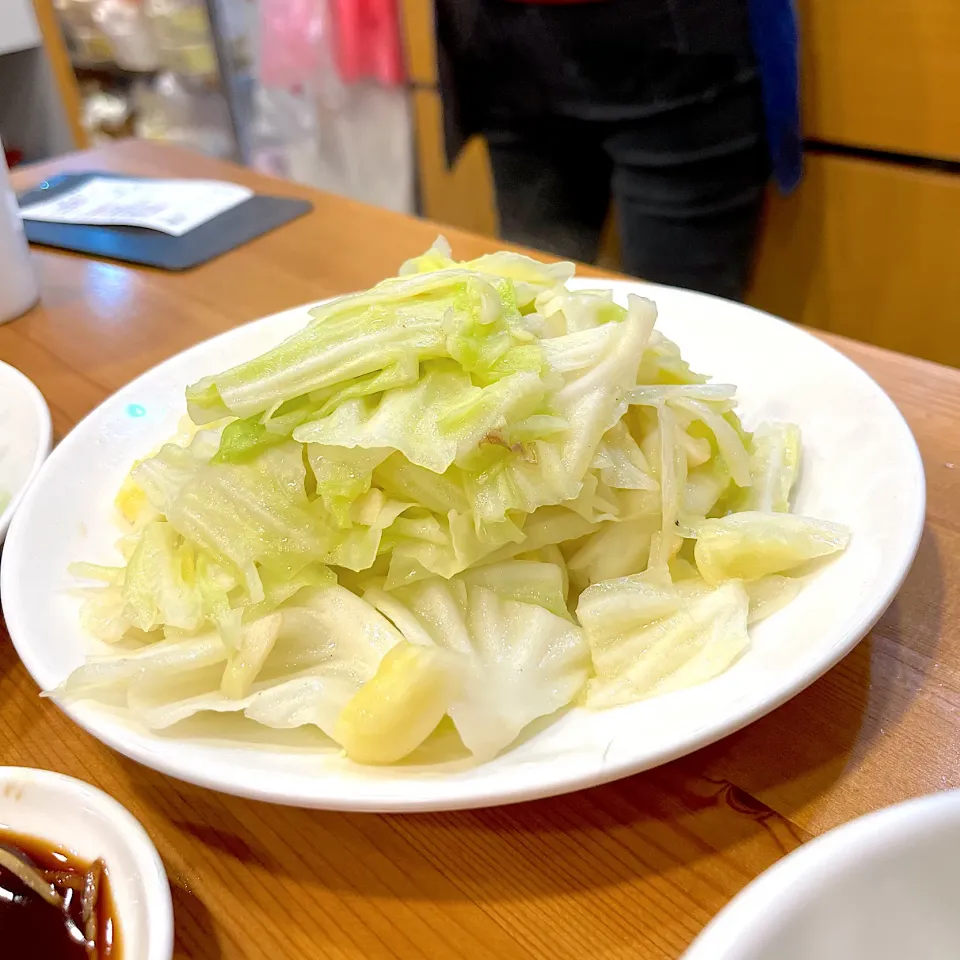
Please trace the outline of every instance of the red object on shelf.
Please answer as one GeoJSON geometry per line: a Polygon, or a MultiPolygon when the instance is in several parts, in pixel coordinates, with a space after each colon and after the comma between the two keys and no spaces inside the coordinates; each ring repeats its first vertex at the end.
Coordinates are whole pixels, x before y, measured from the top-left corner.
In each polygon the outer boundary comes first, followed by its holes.
{"type": "Polygon", "coordinates": [[[4,148],[5,156],[7,167],[11,169],[23,161],[23,154],[21,150],[14,148],[4,148]]]}
{"type": "Polygon", "coordinates": [[[350,83],[369,77],[378,80],[382,85],[395,86],[404,82],[399,13],[396,0],[331,0],[335,38],[336,61],[343,82],[350,83]]]}
{"type": "Polygon", "coordinates": [[[265,86],[294,90],[307,85],[321,64],[323,45],[328,44],[342,82],[353,83],[369,77],[386,86],[401,86],[404,81],[400,19],[397,0],[260,0],[260,80],[265,86]]]}

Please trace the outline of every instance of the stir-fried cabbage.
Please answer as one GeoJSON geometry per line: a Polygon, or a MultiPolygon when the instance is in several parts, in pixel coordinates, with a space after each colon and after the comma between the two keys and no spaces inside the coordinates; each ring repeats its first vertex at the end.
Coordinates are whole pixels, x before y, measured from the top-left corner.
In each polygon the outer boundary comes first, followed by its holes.
{"type": "Polygon", "coordinates": [[[358,763],[392,763],[414,753],[447,716],[468,751],[482,761],[509,747],[530,723],[574,704],[597,709],[697,684],[726,669],[749,645],[748,625],[790,601],[811,564],[846,547],[845,529],[788,513],[800,462],[800,430],[789,424],[763,424],[749,434],[735,414],[735,389],[692,372],[677,347],[654,329],[656,307],[638,296],[618,306],[609,291],[567,290],[572,264],[546,264],[505,252],[458,264],[443,240],[373,289],[315,307],[303,329],[267,353],[187,387],[188,421],[171,441],[133,466],[116,499],[125,527],[114,566],[76,563],[73,573],[89,582],[80,616],[89,633],[118,647],[117,655],[90,659],[52,694],[122,704],[148,728],[168,728],[198,713],[233,713],[270,728],[316,726],[358,763]]]}

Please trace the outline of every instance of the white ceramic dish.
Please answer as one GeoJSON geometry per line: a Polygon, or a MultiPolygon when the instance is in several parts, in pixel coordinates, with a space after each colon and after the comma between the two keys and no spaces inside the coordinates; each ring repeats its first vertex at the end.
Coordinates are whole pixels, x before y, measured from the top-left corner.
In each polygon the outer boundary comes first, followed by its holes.
{"type": "Polygon", "coordinates": [[[105,793],[79,780],[49,771],[16,767],[0,767],[0,828],[45,841],[65,849],[85,860],[103,859],[106,865],[114,898],[125,960],[170,960],[173,950],[173,911],[168,881],[160,857],[143,828],[124,807],[105,793]]]}
{"type": "Polygon", "coordinates": [[[51,449],[52,433],[50,413],[42,395],[32,381],[10,365],[0,362],[0,543],[2,543],[12,517],[26,488],[35,477],[51,449]]]}
{"type": "Polygon", "coordinates": [[[682,960],[955,960],[960,954],[960,913],[956,908],[956,892],[960,884],[960,791],[951,791],[901,804],[855,820],[808,843],[772,867],[741,892],[703,931],[682,960]]]}
{"type": "MultiPolygon", "coordinates": [[[[573,709],[484,766],[458,762],[373,768],[351,764],[336,751],[263,734],[256,745],[222,737],[212,741],[201,727],[173,735],[149,733],[116,713],[85,702],[64,708],[76,721],[113,748],[171,775],[219,790],[281,803],[337,809],[403,811],[473,807],[547,796],[612,780],[665,762],[714,741],[775,708],[821,675],[856,644],[890,603],[915,555],[924,517],[925,479],[914,439],[894,404],[864,372],[838,353],[802,330],[743,306],[692,293],[631,282],[609,282],[620,300],[633,290],[659,301],[662,331],[677,341],[693,366],[740,387],[741,409],[748,427],[765,418],[794,421],[803,428],[804,452],[796,506],[800,512],[849,525],[854,535],[848,551],[819,574],[790,605],[754,629],[752,647],[727,673],[700,687],[601,713],[573,709]]],[[[103,404],[60,444],[25,499],[8,536],[0,580],[7,625],[22,660],[42,688],[55,687],[95,646],[81,634],[67,566],[72,561],[116,562],[112,499],[132,463],[173,432],[184,411],[183,388],[198,377],[258,354],[303,325],[306,315],[302,307],[244,326],[191,349],[142,376],[103,404]]]]}

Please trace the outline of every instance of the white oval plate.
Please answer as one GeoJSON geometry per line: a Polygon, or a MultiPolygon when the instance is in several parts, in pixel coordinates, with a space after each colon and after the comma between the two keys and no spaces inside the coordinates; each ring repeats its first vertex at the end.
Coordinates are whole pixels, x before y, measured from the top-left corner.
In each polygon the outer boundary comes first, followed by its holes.
{"type": "Polygon", "coordinates": [[[0,362],[0,543],[2,543],[10,522],[24,492],[39,470],[51,450],[52,430],[49,410],[41,393],[31,380],[10,365],[0,362]]]}
{"type": "Polygon", "coordinates": [[[732,900],[701,933],[682,960],[909,960],[955,960],[960,954],[960,915],[956,908],[956,892],[960,883],[960,791],[950,791],[914,800],[864,816],[805,844],[765,872],[732,900]]]}
{"type": "MultiPolygon", "coordinates": [[[[621,301],[632,291],[655,298],[661,308],[660,330],[677,341],[694,367],[740,387],[741,410],[748,427],[765,418],[794,421],[803,429],[804,451],[796,505],[799,512],[848,525],[854,534],[848,551],[828,566],[784,609],[754,629],[751,649],[723,675],[700,687],[604,712],[573,709],[483,766],[457,762],[372,768],[352,764],[333,751],[264,733],[256,745],[192,729],[176,737],[148,732],[114,712],[85,702],[64,707],[73,719],[116,750],[165,773],[218,790],[276,802],[335,809],[405,811],[475,807],[547,796],[605,782],[658,765],[715,741],[777,707],[825,672],[855,645],[890,603],[914,558],[924,518],[925,486],[921,460],[912,434],[892,402],[865,373],[833,349],[799,329],[755,310],[703,295],[627,281],[593,281],[579,286],[611,286],[621,301]]],[[[200,377],[261,353],[305,323],[304,307],[242,326],[174,357],[122,389],[84,420],[58,447],[25,498],[8,537],[0,579],[7,626],[23,662],[42,688],[53,688],[96,647],[80,630],[67,564],[78,559],[116,564],[112,500],[131,464],[173,433],[184,410],[184,387],[200,377]]]]}
{"type": "Polygon", "coordinates": [[[119,924],[123,956],[129,960],[170,960],[173,950],[173,909],[167,877],[160,857],[144,829],[126,809],[104,792],[82,781],[51,771],[30,768],[0,767],[0,826],[11,831],[61,847],[87,861],[102,858],[106,865],[119,924]]]}

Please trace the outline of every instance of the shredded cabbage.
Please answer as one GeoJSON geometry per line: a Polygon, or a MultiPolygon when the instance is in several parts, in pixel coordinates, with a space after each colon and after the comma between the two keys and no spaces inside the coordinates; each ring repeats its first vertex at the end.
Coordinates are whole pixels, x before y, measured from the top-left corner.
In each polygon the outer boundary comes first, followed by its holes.
{"type": "Polygon", "coordinates": [[[314,725],[359,763],[392,763],[414,753],[448,716],[467,750],[482,761],[509,747],[532,722],[577,703],[601,708],[701,683],[728,667],[749,645],[748,625],[791,601],[814,563],[845,548],[849,534],[839,526],[789,514],[800,465],[800,432],[793,424],[762,424],[750,434],[736,416],[736,387],[708,382],[655,327],[656,305],[632,294],[622,307],[608,290],[568,290],[571,264],[544,264],[508,251],[457,263],[443,239],[374,288],[315,307],[300,331],[257,358],[204,378],[185,389],[189,419],[171,440],[133,465],[115,500],[124,525],[117,563],[72,565],[83,585],[83,628],[119,651],[80,666],[52,695],[121,704],[150,729],[172,727],[199,713],[241,715],[245,722],[280,728],[314,725]]]}

